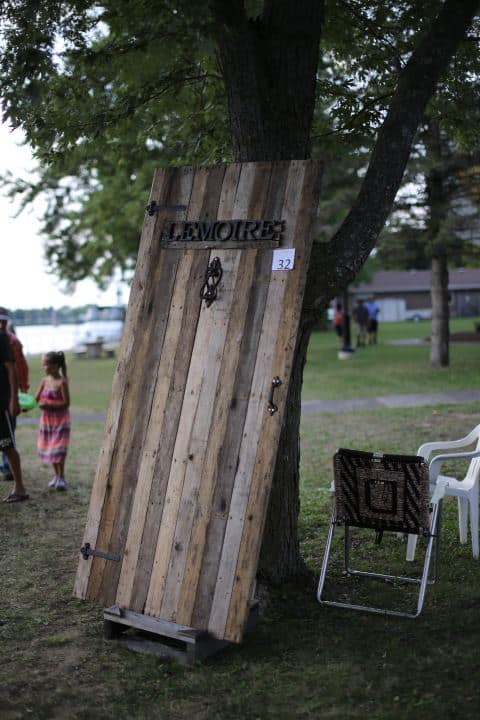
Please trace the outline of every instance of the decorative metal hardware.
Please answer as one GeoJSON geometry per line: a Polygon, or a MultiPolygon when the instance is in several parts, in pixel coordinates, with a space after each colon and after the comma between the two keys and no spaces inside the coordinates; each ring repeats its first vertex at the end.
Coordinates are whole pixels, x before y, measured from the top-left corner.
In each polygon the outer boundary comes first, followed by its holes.
{"type": "Polygon", "coordinates": [[[223,275],[223,271],[219,257],[214,257],[207,267],[205,274],[204,283],[200,292],[200,298],[206,301],[206,306],[207,308],[217,299],[217,287],[223,275]]]}
{"type": "Polygon", "coordinates": [[[274,398],[274,392],[276,388],[282,385],[281,379],[277,376],[275,376],[272,381],[271,390],[267,409],[270,415],[275,414],[278,410],[278,406],[273,402],[274,398]]]}
{"type": "Polygon", "coordinates": [[[149,216],[153,216],[154,214],[163,210],[176,211],[183,211],[187,209],[187,205],[170,205],[162,204],[164,205],[158,203],[154,200],[149,203],[146,207],[146,210],[149,216]]]}
{"type": "Polygon", "coordinates": [[[80,551],[84,559],[87,560],[91,556],[99,557],[105,559],[119,562],[121,560],[121,556],[113,553],[98,550],[91,548],[90,543],[85,543],[85,545],[81,547],[80,551]]]}
{"type": "Polygon", "coordinates": [[[220,243],[231,242],[237,243],[250,242],[266,243],[271,242],[280,243],[285,227],[285,221],[264,219],[258,220],[219,219],[215,220],[175,220],[166,221],[162,234],[162,239],[167,242],[177,241],[184,242],[216,242],[220,243]]]}

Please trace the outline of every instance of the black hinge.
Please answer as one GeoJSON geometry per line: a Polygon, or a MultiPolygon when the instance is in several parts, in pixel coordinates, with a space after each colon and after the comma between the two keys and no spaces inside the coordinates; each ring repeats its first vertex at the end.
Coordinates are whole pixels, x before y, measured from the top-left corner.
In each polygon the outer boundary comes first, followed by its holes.
{"type": "Polygon", "coordinates": [[[149,203],[146,207],[149,216],[153,216],[156,213],[163,210],[176,211],[185,211],[188,207],[185,205],[173,205],[159,204],[154,200],[149,203]]]}
{"type": "Polygon", "coordinates": [[[112,553],[98,550],[91,548],[90,543],[85,543],[85,545],[81,547],[80,551],[84,559],[87,560],[91,556],[99,557],[105,559],[115,561],[120,561],[122,556],[112,553]]]}

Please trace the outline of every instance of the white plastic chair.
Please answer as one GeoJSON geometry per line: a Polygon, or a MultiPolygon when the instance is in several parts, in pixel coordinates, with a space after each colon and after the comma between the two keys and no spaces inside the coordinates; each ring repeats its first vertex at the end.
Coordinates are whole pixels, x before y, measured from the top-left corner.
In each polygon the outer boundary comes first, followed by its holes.
{"type": "MultiPolygon", "coordinates": [[[[433,458],[429,465],[430,490],[433,491],[437,483],[441,479],[445,481],[445,496],[456,496],[458,501],[459,535],[461,544],[466,544],[468,520],[470,516],[470,526],[473,556],[479,559],[479,493],[480,471],[480,423],[466,436],[458,440],[423,443],[416,453],[427,461],[433,452],[455,450],[475,445],[473,451],[440,453],[433,458]],[[447,460],[470,459],[470,463],[464,478],[462,479],[440,474],[441,465],[447,460]]],[[[407,560],[414,560],[417,539],[417,535],[408,535],[407,560]]]]}

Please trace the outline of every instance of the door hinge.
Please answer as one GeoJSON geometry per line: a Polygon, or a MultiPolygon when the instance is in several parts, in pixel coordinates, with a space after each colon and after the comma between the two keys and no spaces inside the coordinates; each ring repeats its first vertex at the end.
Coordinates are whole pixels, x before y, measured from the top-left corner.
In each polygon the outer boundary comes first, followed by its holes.
{"type": "Polygon", "coordinates": [[[147,205],[146,208],[149,216],[153,216],[157,212],[165,210],[170,211],[184,211],[187,209],[187,205],[175,205],[159,204],[154,200],[147,205]]]}
{"type": "Polygon", "coordinates": [[[90,543],[86,543],[81,547],[80,551],[84,559],[87,560],[91,556],[99,557],[105,559],[115,561],[121,561],[121,556],[120,555],[104,551],[97,550],[92,548],[90,543]]]}

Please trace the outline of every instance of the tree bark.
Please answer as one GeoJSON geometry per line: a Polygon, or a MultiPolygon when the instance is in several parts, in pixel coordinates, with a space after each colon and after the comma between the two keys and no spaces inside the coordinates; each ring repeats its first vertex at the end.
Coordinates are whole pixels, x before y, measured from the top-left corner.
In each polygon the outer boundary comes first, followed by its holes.
{"type": "MultiPolygon", "coordinates": [[[[419,122],[441,74],[446,68],[479,5],[479,0],[446,0],[440,13],[400,74],[397,88],[385,120],[379,132],[368,170],[358,196],[348,216],[330,243],[314,246],[308,277],[299,336],[266,524],[259,573],[265,580],[279,583],[303,574],[304,566],[299,553],[298,534],[299,442],[301,383],[310,333],[331,298],[335,297],[355,276],[373,248],[390,211],[404,171],[419,122]]],[[[234,154],[236,161],[305,159],[309,156],[320,38],[324,3],[318,0],[266,0],[263,15],[253,20],[246,17],[243,0],[210,0],[216,31],[218,54],[227,93],[234,154]]]]}
{"type": "Polygon", "coordinates": [[[447,188],[449,177],[448,171],[445,166],[445,159],[448,158],[449,149],[442,140],[441,131],[437,122],[428,121],[424,135],[427,157],[433,165],[426,177],[426,191],[428,211],[427,237],[431,252],[431,304],[432,308],[430,354],[430,363],[431,367],[449,366],[449,318],[448,295],[448,245],[445,229],[450,200],[447,188]]]}
{"type": "Polygon", "coordinates": [[[243,0],[210,0],[215,19],[219,60],[224,78],[229,110],[234,159],[239,162],[305,159],[310,155],[310,134],[315,103],[316,74],[319,57],[319,46],[324,0],[303,0],[300,11],[298,3],[291,0],[265,0],[263,15],[255,19],[248,19],[245,13],[243,0]]]}
{"type": "Polygon", "coordinates": [[[446,252],[439,252],[432,257],[431,268],[431,294],[432,310],[431,331],[430,364],[432,367],[449,366],[449,314],[448,291],[448,271],[447,256],[446,252]]]}

